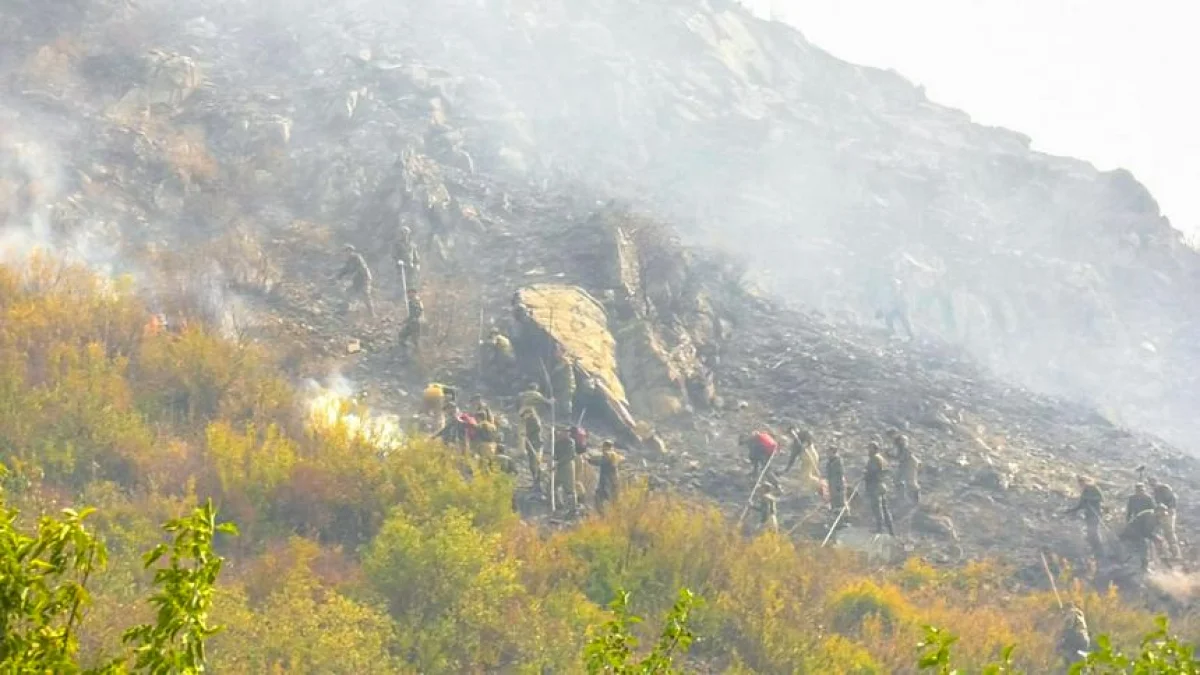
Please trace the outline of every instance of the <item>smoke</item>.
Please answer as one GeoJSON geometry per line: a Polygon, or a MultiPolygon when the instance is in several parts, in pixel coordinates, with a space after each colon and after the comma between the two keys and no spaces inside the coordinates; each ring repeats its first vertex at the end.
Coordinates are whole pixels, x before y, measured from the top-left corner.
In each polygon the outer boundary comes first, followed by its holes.
{"type": "Polygon", "coordinates": [[[305,382],[306,406],[309,427],[312,431],[366,444],[382,455],[398,450],[403,444],[405,437],[399,417],[393,414],[373,415],[355,397],[354,383],[335,371],[329,375],[323,383],[311,379],[305,382]]]}
{"type": "Polygon", "coordinates": [[[1181,604],[1187,604],[1200,595],[1200,573],[1191,573],[1172,569],[1170,570],[1154,570],[1146,575],[1146,583],[1153,588],[1181,604]]]}

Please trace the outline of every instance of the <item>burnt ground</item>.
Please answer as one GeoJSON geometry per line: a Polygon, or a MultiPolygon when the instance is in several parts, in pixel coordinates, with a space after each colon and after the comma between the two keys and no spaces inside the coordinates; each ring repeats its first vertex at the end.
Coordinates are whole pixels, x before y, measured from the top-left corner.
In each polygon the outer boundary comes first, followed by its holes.
{"type": "MultiPolygon", "coordinates": [[[[1041,578],[1039,550],[1085,563],[1082,523],[1060,513],[1075,501],[1077,473],[1097,478],[1110,503],[1107,538],[1116,539],[1118,513],[1138,476],[1137,466],[1171,483],[1181,495],[1180,537],[1187,540],[1200,511],[1187,497],[1198,488],[1196,460],[1158,440],[1117,427],[1096,412],[1077,404],[1041,396],[995,379],[952,345],[919,337],[913,341],[889,335],[883,327],[834,324],[818,314],[777,304],[748,291],[723,300],[734,308],[734,330],[725,347],[717,386],[725,404],[721,410],[686,412],[671,419],[652,420],[664,434],[672,456],[654,459],[639,448],[625,448],[627,474],[652,476],[685,493],[715,501],[734,518],[741,513],[753,481],[743,452],[735,445],[738,434],[766,425],[778,431],[795,422],[814,431],[821,454],[834,444],[843,451],[851,484],[861,475],[867,442],[899,427],[909,436],[921,459],[922,507],[893,503],[898,537],[906,551],[946,565],[989,555],[1013,561],[1032,584],[1041,578]]],[[[272,254],[285,264],[279,297],[263,306],[281,331],[312,357],[297,374],[318,379],[335,370],[358,384],[371,408],[407,417],[415,413],[421,389],[430,380],[454,382],[469,393],[482,392],[500,409],[512,412],[514,391],[480,377],[472,353],[435,348],[445,360],[405,362],[393,347],[401,310],[398,281],[385,266],[375,266],[381,318],[342,314],[340,289],[321,280],[342,261],[336,244],[311,245],[311,237],[279,242],[272,254]],[[361,342],[362,352],[346,353],[352,339],[361,342]]],[[[426,265],[431,287],[452,282],[467,293],[449,308],[427,299],[427,308],[436,323],[454,315],[457,331],[475,334],[481,309],[486,323],[505,326],[511,294],[521,284],[550,279],[589,286],[588,269],[556,267],[556,261],[570,259],[572,241],[562,231],[586,221],[588,208],[550,200],[533,190],[508,194],[511,212],[484,212],[484,228],[472,226],[456,254],[457,263],[431,262],[426,265]]],[[[796,476],[781,476],[780,526],[800,538],[823,539],[831,520],[818,498],[801,490],[796,476]]],[[[869,518],[860,503],[851,517],[857,523],[869,518]]],[[[531,506],[530,517],[544,516],[544,508],[531,506]]]]}

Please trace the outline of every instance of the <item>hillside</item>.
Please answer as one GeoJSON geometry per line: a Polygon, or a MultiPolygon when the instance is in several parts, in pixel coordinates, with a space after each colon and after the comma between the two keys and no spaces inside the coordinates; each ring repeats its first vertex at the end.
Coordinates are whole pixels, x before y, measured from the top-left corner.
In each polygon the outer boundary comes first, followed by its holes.
{"type": "MultiPolygon", "coordinates": [[[[1026,582],[1040,583],[1039,548],[1082,560],[1085,546],[1074,525],[1055,515],[1073,500],[1075,473],[1095,475],[1113,499],[1127,492],[1139,465],[1169,480],[1182,496],[1200,489],[1196,460],[1150,435],[1192,441],[1195,255],[1160,216],[1152,198],[1127,173],[1101,174],[1079,161],[1038,155],[1020,134],[973,125],[965,114],[935,105],[899,76],[839,62],[785,27],[755,20],[728,3],[675,0],[664,2],[234,2],[79,2],[72,10],[9,0],[0,25],[0,209],[3,255],[13,258],[43,246],[110,273],[132,273],[152,308],[201,314],[233,337],[280,350],[293,382],[347,380],[375,412],[411,416],[425,381],[444,379],[508,404],[512,389],[478,382],[473,347],[483,320],[506,326],[514,290],[535,280],[577,284],[598,298],[618,286],[602,263],[613,232],[640,222],[666,223],[683,237],[659,242],[680,277],[638,280],[654,307],[635,319],[678,345],[713,346],[723,353],[717,388],[724,405],[667,417],[631,398],[635,416],[657,425],[677,453],[668,461],[631,446],[630,470],[708,497],[736,516],[751,486],[735,437],[759,425],[805,424],[823,447],[841,446],[856,480],[868,439],[905,427],[925,461],[926,507],[896,510],[906,548],[946,563],[997,553],[1016,561],[1026,582]],[[388,252],[400,222],[410,223],[427,258],[424,289],[433,345],[416,364],[392,350],[402,307],[388,252]],[[342,291],[332,282],[346,242],[359,246],[375,271],[380,319],[340,315],[342,291]],[[885,272],[905,280],[919,340],[892,340],[874,323],[866,288],[885,272]],[[954,308],[954,324],[938,318],[943,298],[954,308]],[[697,306],[667,312],[685,295],[697,306]]],[[[781,522],[801,535],[824,536],[811,499],[786,477],[781,522]]],[[[1196,523],[1200,509],[1184,499],[1180,523],[1196,523]]],[[[621,377],[632,378],[641,364],[626,362],[621,377]]]]}

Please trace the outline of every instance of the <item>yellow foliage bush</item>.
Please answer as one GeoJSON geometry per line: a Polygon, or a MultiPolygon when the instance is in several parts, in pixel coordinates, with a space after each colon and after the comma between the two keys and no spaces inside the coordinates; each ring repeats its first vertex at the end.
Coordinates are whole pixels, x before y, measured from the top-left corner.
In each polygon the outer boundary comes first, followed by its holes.
{"type": "Polygon", "coordinates": [[[888,584],[880,585],[870,580],[862,580],[854,583],[833,595],[829,602],[833,629],[842,635],[849,636],[861,635],[867,618],[875,618],[885,633],[890,633],[900,626],[901,622],[912,616],[912,612],[901,592],[895,587],[888,584]]]}

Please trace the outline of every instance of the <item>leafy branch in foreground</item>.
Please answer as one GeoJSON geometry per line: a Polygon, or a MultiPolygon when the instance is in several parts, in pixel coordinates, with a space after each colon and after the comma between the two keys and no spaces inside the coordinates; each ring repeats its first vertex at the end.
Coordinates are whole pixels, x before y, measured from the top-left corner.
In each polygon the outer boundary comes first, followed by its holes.
{"type": "Polygon", "coordinates": [[[17,511],[0,506],[0,663],[6,672],[79,672],[75,657],[78,648],[76,632],[83,610],[90,600],[86,585],[92,573],[104,568],[107,558],[106,548],[83,524],[92,510],[63,510],[61,519],[43,516],[33,537],[16,529],[17,511]]]}
{"type": "MultiPolygon", "coordinates": [[[[1129,656],[1113,646],[1111,639],[1105,635],[1098,636],[1095,642],[1096,648],[1082,660],[1072,665],[1068,672],[1072,675],[1195,675],[1200,673],[1200,662],[1195,659],[1194,646],[1181,642],[1169,633],[1169,620],[1165,617],[1158,617],[1156,629],[1144,637],[1137,656],[1129,656]]],[[[919,651],[918,668],[923,671],[932,671],[939,675],[958,675],[961,671],[952,665],[951,648],[958,640],[956,636],[935,627],[927,626],[925,638],[917,645],[919,651]]],[[[983,675],[1005,675],[1017,672],[1012,663],[1013,645],[1003,649],[1000,660],[987,665],[982,670],[983,675]]]]}
{"type": "Polygon", "coordinates": [[[212,605],[215,585],[224,560],[213,550],[213,541],[218,533],[237,535],[237,528],[231,523],[217,524],[215,508],[210,500],[187,517],[168,521],[163,529],[175,535],[172,545],[161,544],[145,555],[144,564],[148,569],[169,553],[168,564],[155,572],[154,583],[160,589],[148,600],[159,609],[155,624],[140,625],[125,631],[124,642],[138,645],[134,651],[136,669],[155,674],[180,673],[187,674],[203,672],[205,667],[205,640],[220,631],[222,627],[209,625],[208,616],[212,605]]]}
{"type": "Polygon", "coordinates": [[[698,601],[691,591],[685,588],[680,590],[679,596],[667,617],[658,640],[650,654],[639,661],[630,662],[638,645],[638,640],[632,633],[632,628],[643,620],[629,611],[629,593],[620,590],[610,607],[615,617],[602,627],[600,633],[589,642],[585,649],[585,661],[588,672],[592,674],[607,673],[626,675],[666,675],[679,672],[673,665],[675,655],[687,652],[696,637],[689,627],[690,612],[698,601]]]}

